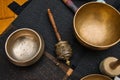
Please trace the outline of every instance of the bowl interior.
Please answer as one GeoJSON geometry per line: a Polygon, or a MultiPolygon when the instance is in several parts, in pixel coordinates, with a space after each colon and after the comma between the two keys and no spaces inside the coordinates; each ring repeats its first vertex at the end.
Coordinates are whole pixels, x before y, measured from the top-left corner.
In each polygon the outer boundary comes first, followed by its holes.
{"type": "Polygon", "coordinates": [[[27,61],[31,59],[37,55],[39,51],[40,46],[41,42],[40,44],[40,39],[38,35],[33,31],[26,29],[22,29],[24,30],[19,30],[15,32],[11,35],[10,36],[8,39],[6,47],[9,58],[13,59],[11,60],[20,61],[27,61]]]}
{"type": "Polygon", "coordinates": [[[106,76],[98,74],[90,74],[92,75],[88,75],[84,77],[81,79],[79,80],[112,80],[112,79],[106,76]]]}
{"type": "Polygon", "coordinates": [[[106,4],[102,3],[98,3],[94,2],[96,3],[89,3],[85,5],[80,8],[79,9],[74,18],[74,26],[75,32],[79,38],[81,40],[85,42],[86,43],[98,46],[104,46],[109,45],[119,40],[120,38],[120,16],[119,12],[114,9],[110,6],[106,4]]]}

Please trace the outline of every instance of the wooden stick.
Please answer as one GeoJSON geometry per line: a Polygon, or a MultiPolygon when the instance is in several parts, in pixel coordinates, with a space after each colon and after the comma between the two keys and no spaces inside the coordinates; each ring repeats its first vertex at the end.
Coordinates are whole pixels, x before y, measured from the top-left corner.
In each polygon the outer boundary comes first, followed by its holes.
{"type": "Polygon", "coordinates": [[[69,76],[73,73],[73,69],[66,65],[60,62],[54,57],[49,53],[47,52],[46,51],[44,55],[52,61],[54,62],[52,63],[54,63],[61,69],[66,73],[62,80],[67,80],[69,76]]]}
{"type": "Polygon", "coordinates": [[[119,59],[116,61],[111,63],[110,66],[112,69],[116,69],[119,65],[120,67],[120,59],[119,59]]]}
{"type": "Polygon", "coordinates": [[[59,41],[61,41],[61,37],[57,29],[55,21],[53,15],[50,10],[49,8],[48,11],[48,15],[53,28],[55,33],[58,40],[59,41]]]}
{"type": "Polygon", "coordinates": [[[77,6],[74,4],[72,0],[62,0],[66,6],[70,8],[74,13],[78,10],[77,6]]]}

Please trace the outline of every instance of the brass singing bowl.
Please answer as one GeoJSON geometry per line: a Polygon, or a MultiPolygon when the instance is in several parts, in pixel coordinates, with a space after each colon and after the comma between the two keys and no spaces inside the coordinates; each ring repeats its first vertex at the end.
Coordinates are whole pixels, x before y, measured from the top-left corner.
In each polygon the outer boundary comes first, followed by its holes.
{"type": "Polygon", "coordinates": [[[79,41],[84,45],[90,48],[98,50],[103,50],[108,48],[116,44],[120,41],[120,13],[113,7],[107,4],[99,2],[90,2],[88,3],[87,3],[81,6],[77,11],[74,17],[73,23],[74,27],[75,34],[78,40],[79,41]]]}
{"type": "Polygon", "coordinates": [[[35,31],[31,29],[27,28],[21,28],[23,29],[19,29],[10,34],[11,35],[7,38],[5,46],[5,50],[8,57],[10,61],[14,64],[18,66],[27,66],[31,65],[37,61],[42,55],[44,50],[44,42],[42,36],[40,35],[35,31]]]}
{"type": "Polygon", "coordinates": [[[88,75],[84,77],[81,79],[79,80],[113,80],[107,76],[99,74],[91,74],[89,75],[88,75]]]}

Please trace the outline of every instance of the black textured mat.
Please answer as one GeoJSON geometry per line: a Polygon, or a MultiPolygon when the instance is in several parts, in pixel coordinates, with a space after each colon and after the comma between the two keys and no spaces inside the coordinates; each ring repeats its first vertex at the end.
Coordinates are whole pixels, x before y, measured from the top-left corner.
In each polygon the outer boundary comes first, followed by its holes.
{"type": "Polygon", "coordinates": [[[1,63],[0,68],[0,80],[62,80],[66,73],[63,71],[57,66],[56,65],[56,64],[45,56],[44,56],[35,64],[29,67],[23,67],[25,68],[13,66],[13,64],[9,64],[6,60],[4,62],[4,60],[0,55],[0,65],[1,63]]]}
{"type": "MultiPolygon", "coordinates": [[[[72,24],[72,20],[74,15],[74,13],[67,8],[62,2],[61,0],[32,0],[30,4],[27,7],[19,16],[12,25],[16,26],[15,28],[8,31],[5,36],[1,37],[5,40],[6,40],[7,36],[14,30],[16,29],[25,27],[34,29],[35,30],[39,33],[43,35],[46,45],[46,51],[50,53],[55,56],[55,54],[54,50],[55,50],[54,46],[57,42],[56,38],[51,25],[49,21],[47,13],[47,9],[50,8],[52,11],[54,15],[58,29],[61,35],[63,40],[67,40],[72,45],[73,51],[73,56],[71,59],[71,66],[75,69],[73,73],[70,78],[72,80],[78,80],[82,77],[88,74],[95,73],[100,73],[99,69],[99,65],[100,61],[109,56],[114,56],[118,58],[120,58],[120,43],[119,43],[111,48],[103,51],[97,51],[91,50],[83,46],[78,42],[74,36],[73,28],[72,24]]],[[[106,0],[107,3],[116,7],[116,9],[120,10],[120,0],[106,0]]],[[[80,6],[85,3],[92,0],[73,0],[77,6],[80,6]]],[[[4,41],[2,39],[0,42],[2,43],[2,48],[4,45],[3,46],[4,41]]],[[[4,54],[6,53],[2,50],[3,48],[1,50],[3,53],[0,54],[4,54]]],[[[3,57],[5,57],[4,55],[3,57]]],[[[53,80],[55,80],[54,78],[53,80]]],[[[7,66],[7,63],[6,64],[7,66]]],[[[6,67],[5,68],[6,70],[6,67]]]]}
{"type": "Polygon", "coordinates": [[[22,12],[27,5],[32,1],[30,0],[29,0],[26,2],[21,6],[17,3],[14,1],[10,4],[8,6],[12,11],[18,15],[22,12]]]}

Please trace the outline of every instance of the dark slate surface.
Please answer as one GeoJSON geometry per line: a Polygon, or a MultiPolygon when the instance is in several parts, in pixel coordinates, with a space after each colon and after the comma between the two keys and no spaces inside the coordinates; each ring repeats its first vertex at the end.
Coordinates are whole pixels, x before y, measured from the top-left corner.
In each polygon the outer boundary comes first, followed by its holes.
{"type": "MultiPolygon", "coordinates": [[[[13,74],[11,70],[10,72],[9,69],[16,71],[16,67],[9,63],[5,54],[4,48],[4,44],[6,39],[11,32],[19,28],[28,27],[26,28],[31,28],[37,31],[38,33],[43,35],[46,45],[46,51],[50,53],[55,56],[56,56],[54,50],[54,44],[58,43],[57,42],[56,38],[50,23],[47,14],[47,10],[49,7],[52,11],[54,15],[58,29],[61,35],[63,40],[67,40],[72,45],[73,51],[73,56],[71,59],[71,67],[74,68],[74,71],[70,78],[72,80],[80,80],[78,79],[88,74],[95,73],[100,73],[99,69],[99,65],[100,61],[109,56],[114,56],[118,58],[120,58],[120,51],[119,46],[120,48],[120,43],[119,43],[111,48],[103,51],[97,51],[91,50],[83,46],[78,42],[74,36],[73,30],[72,21],[74,14],[74,13],[69,10],[62,2],[61,0],[32,0],[32,1],[19,16],[13,23],[13,25],[14,27],[10,29],[7,33],[2,36],[0,40],[0,53],[0,62],[2,66],[2,68],[0,65],[0,71],[1,71],[0,75],[2,75],[1,79],[0,80],[4,78],[11,80],[16,80],[9,77],[13,74]],[[8,77],[10,78],[5,78],[8,77]],[[7,72],[8,70],[8,74],[7,72]]],[[[107,3],[114,6],[114,7],[120,11],[120,0],[106,0],[107,3]]],[[[77,6],[80,6],[85,3],[90,1],[92,0],[73,0],[77,6]]],[[[21,75],[19,72],[17,73],[20,75],[21,75]]],[[[33,68],[35,68],[34,66],[33,64],[33,68]]],[[[38,77],[37,80],[39,80],[38,77]]],[[[31,69],[30,71],[32,72],[31,69]]],[[[38,75],[40,74],[35,74],[38,75]]],[[[38,66],[40,66],[39,64],[38,66]]],[[[17,69],[19,69],[18,67],[17,69]]],[[[28,69],[30,69],[29,67],[28,69]]],[[[51,80],[53,80],[52,78],[51,80]]]]}

